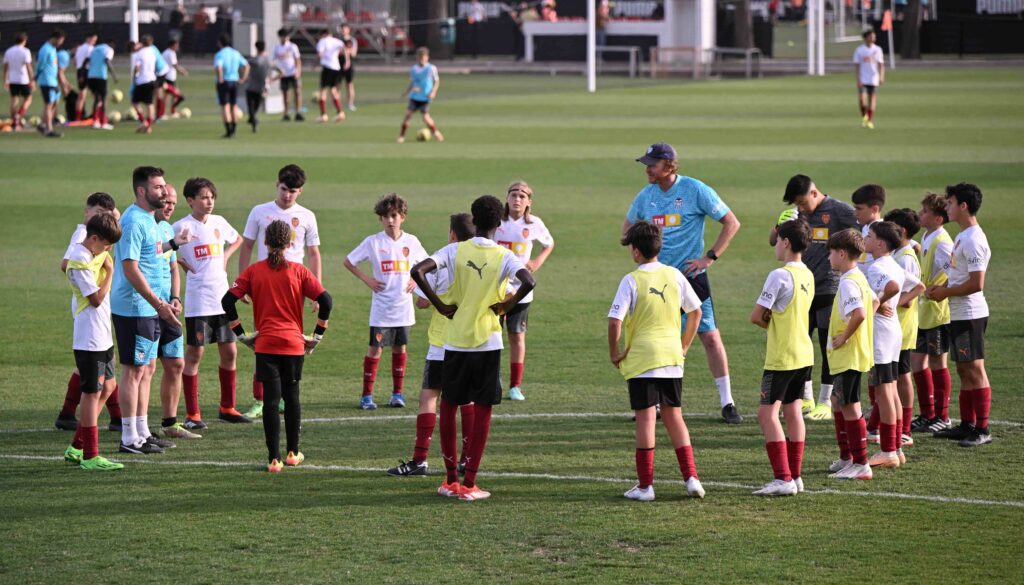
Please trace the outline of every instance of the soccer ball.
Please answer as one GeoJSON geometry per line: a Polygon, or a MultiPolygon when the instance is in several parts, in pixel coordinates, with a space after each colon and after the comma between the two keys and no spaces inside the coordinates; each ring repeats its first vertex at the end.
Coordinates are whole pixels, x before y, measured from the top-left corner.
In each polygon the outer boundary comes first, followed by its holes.
{"type": "Polygon", "coordinates": [[[429,129],[425,128],[419,131],[416,136],[416,140],[420,142],[424,142],[432,140],[432,133],[429,129]]]}
{"type": "Polygon", "coordinates": [[[32,116],[28,121],[30,126],[34,127],[37,126],[41,123],[41,120],[39,116],[32,116]]]}
{"type": "Polygon", "coordinates": [[[133,108],[130,108],[130,109],[126,111],[125,116],[127,118],[133,120],[138,120],[139,118],[137,111],[133,108]]]}
{"type": "Polygon", "coordinates": [[[56,120],[58,124],[62,125],[66,124],[67,120],[65,116],[63,115],[57,115],[56,120]]]}
{"type": "Polygon", "coordinates": [[[186,119],[190,119],[192,115],[190,108],[186,107],[182,107],[179,111],[182,117],[186,119]]]}
{"type": "Polygon", "coordinates": [[[122,118],[122,114],[117,111],[113,111],[109,116],[109,121],[116,124],[117,123],[121,122],[122,118]]]}
{"type": "Polygon", "coordinates": [[[243,116],[243,112],[241,108],[237,105],[235,105],[234,108],[234,117],[236,121],[241,119],[243,116]]]}
{"type": "Polygon", "coordinates": [[[116,104],[122,102],[124,98],[123,90],[118,89],[114,89],[111,93],[111,101],[116,104]]]}

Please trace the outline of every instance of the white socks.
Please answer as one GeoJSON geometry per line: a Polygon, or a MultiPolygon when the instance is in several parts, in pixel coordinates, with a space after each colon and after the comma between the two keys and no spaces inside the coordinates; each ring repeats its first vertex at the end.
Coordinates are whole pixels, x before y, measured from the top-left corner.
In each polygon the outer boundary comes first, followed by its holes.
{"type": "Polygon", "coordinates": [[[729,404],[733,404],[734,402],[731,392],[730,376],[724,376],[719,378],[715,378],[715,383],[719,391],[721,406],[724,407],[729,404]]]}
{"type": "Polygon", "coordinates": [[[833,386],[832,384],[821,384],[819,393],[818,402],[820,403],[829,404],[830,402],[833,386]]]}
{"type": "Polygon", "coordinates": [[[813,401],[814,396],[813,395],[813,386],[811,380],[806,380],[804,384],[803,393],[803,400],[809,400],[813,401]]]}
{"type": "Polygon", "coordinates": [[[125,445],[136,445],[139,441],[139,437],[136,426],[137,417],[123,416],[122,419],[122,435],[121,442],[125,445]]]}
{"type": "Polygon", "coordinates": [[[142,416],[134,417],[135,421],[136,432],[139,438],[144,441],[151,436],[148,426],[148,415],[142,416]]]}

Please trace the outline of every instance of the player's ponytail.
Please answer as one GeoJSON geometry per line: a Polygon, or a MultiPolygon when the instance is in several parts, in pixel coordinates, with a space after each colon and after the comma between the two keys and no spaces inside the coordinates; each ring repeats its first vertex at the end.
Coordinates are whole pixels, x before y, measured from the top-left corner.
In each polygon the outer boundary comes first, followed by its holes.
{"type": "MultiPolygon", "coordinates": [[[[532,205],[532,189],[526,181],[518,180],[511,183],[507,189],[506,194],[511,193],[514,189],[519,190],[525,193],[532,205]]],[[[523,216],[525,224],[532,224],[531,214],[531,205],[527,205],[523,216]]],[[[508,220],[510,216],[509,205],[508,207],[507,198],[504,206],[502,220],[508,220]]]]}
{"type": "Polygon", "coordinates": [[[276,270],[286,267],[286,261],[284,255],[284,251],[290,243],[292,232],[288,224],[280,220],[275,220],[268,225],[265,235],[265,244],[268,250],[268,255],[267,262],[271,268],[276,270]]]}

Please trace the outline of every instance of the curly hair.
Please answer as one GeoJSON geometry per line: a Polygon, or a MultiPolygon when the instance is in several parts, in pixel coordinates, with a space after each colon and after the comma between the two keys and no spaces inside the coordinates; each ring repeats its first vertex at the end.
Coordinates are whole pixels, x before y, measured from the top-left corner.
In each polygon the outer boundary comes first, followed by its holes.
{"type": "Polygon", "coordinates": [[[380,217],[388,216],[391,212],[397,212],[404,217],[408,214],[408,203],[401,196],[396,193],[392,192],[381,197],[374,206],[374,213],[380,217]]]}

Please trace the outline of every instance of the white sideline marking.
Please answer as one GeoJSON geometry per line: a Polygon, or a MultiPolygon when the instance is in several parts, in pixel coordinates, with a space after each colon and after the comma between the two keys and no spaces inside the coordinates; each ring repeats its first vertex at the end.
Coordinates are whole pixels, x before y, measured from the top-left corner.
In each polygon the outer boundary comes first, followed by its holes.
{"type": "MultiPolygon", "coordinates": [[[[989,500],[970,498],[924,495],[889,492],[870,492],[848,491],[827,488],[823,489],[808,489],[804,493],[814,495],[834,495],[889,498],[949,504],[957,504],[1019,508],[1024,508],[1024,501],[1006,500],[989,500]]],[[[479,476],[492,478],[535,479],[626,484],[635,482],[635,479],[603,477],[580,475],[561,475],[538,473],[510,472],[480,472],[479,476]]],[[[168,466],[206,466],[224,468],[243,468],[262,469],[264,466],[242,462],[204,461],[161,461],[149,459],[128,459],[108,458],[112,460],[130,465],[134,464],[168,466]]],[[[385,473],[385,468],[330,465],[305,464],[294,470],[385,473]]],[[[53,456],[15,455],[0,454],[0,459],[35,461],[63,461],[63,457],[53,456]]],[[[762,487],[730,482],[702,481],[705,486],[742,490],[752,490],[762,487]]],[[[685,486],[685,482],[678,480],[658,480],[658,485],[676,485],[685,486]]]]}
{"type": "MultiPolygon", "coordinates": [[[[521,420],[555,418],[624,418],[632,416],[629,412],[610,413],[606,412],[556,412],[554,413],[496,413],[492,415],[492,419],[521,420]]],[[[383,422],[399,420],[416,420],[416,414],[408,415],[377,415],[319,418],[303,418],[302,423],[327,423],[360,422],[383,422]]],[[[59,431],[54,426],[44,428],[0,429],[0,434],[37,433],[59,431]]],[[[1003,426],[1015,428],[1024,427],[1024,422],[999,420],[990,420],[988,424],[996,426],[1003,426]]],[[[716,412],[710,413],[684,412],[684,417],[697,418],[718,418],[721,414],[716,412]]],[[[229,424],[218,420],[210,421],[219,424],[229,424]]],[[[951,419],[954,423],[958,423],[960,419],[951,419]]],[[[254,423],[262,424],[258,418],[254,423]]]]}

